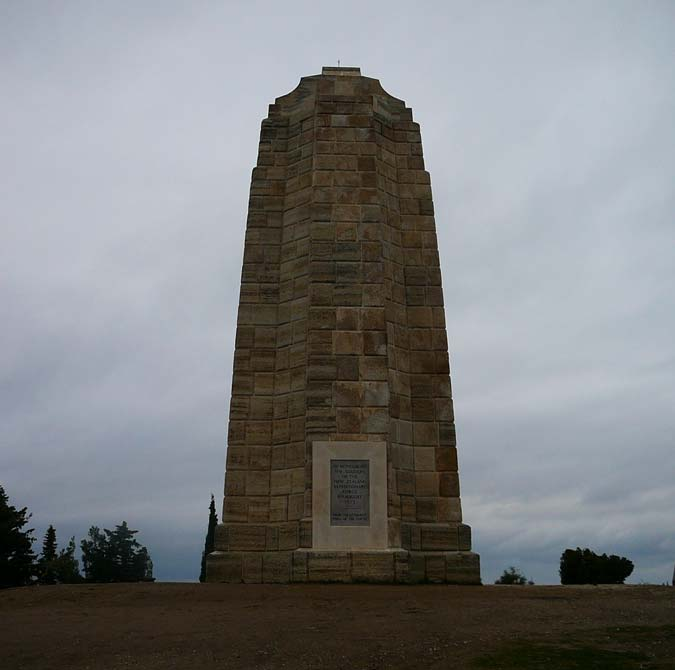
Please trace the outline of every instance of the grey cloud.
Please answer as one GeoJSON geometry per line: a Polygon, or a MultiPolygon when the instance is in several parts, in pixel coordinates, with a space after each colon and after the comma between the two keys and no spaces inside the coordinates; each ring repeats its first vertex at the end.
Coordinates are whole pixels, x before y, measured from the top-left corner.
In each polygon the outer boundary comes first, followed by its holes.
{"type": "Polygon", "coordinates": [[[62,539],[127,519],[149,545],[159,579],[196,578],[210,492],[221,493],[232,351],[249,178],[267,105],[325,64],[355,64],[411,106],[420,125],[434,193],[453,371],[464,507],[489,582],[513,562],[539,582],[557,580],[557,561],[566,545],[627,554],[637,564],[633,580],[665,581],[672,574],[673,534],[674,323],[675,174],[674,11],[669,3],[430,3],[412,8],[406,3],[343,3],[341,13],[317,3],[274,4],[142,3],[121,6],[76,3],[4,5],[0,11],[0,79],[4,101],[0,113],[0,320],[0,479],[16,503],[29,506],[40,534],[52,522],[62,539]]]}

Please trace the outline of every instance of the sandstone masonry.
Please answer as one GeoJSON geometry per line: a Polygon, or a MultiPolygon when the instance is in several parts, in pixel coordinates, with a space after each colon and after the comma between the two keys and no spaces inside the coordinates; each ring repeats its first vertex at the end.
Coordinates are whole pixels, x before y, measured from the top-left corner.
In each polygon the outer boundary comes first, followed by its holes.
{"type": "Polygon", "coordinates": [[[321,75],[303,77],[295,90],[276,100],[262,124],[258,160],[252,175],[235,348],[223,515],[216,534],[216,550],[207,560],[207,581],[254,582],[362,581],[480,583],[478,555],[471,552],[471,531],[462,521],[445,318],[430,178],[424,167],[419,126],[404,103],[385,92],[377,80],[361,76],[359,68],[326,68],[321,75]],[[312,445],[316,442],[386,442],[387,551],[316,551],[312,536],[312,445]]]}

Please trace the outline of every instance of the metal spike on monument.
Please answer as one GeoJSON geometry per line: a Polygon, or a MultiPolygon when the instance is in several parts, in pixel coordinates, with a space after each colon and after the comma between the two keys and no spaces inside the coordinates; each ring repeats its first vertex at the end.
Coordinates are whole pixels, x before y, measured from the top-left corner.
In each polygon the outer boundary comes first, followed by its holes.
{"type": "Polygon", "coordinates": [[[303,77],[295,90],[276,100],[262,124],[258,158],[251,184],[236,336],[222,523],[216,529],[215,551],[207,557],[207,582],[415,582],[480,583],[479,556],[471,551],[471,530],[462,521],[445,318],[430,180],[424,166],[419,126],[404,102],[389,95],[376,79],[364,77],[356,67],[324,67],[321,75],[303,77]]]}

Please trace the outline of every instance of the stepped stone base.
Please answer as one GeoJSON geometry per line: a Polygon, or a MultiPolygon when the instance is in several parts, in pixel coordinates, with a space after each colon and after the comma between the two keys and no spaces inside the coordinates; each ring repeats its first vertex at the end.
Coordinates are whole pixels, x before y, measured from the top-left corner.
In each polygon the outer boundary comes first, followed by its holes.
{"type": "Polygon", "coordinates": [[[401,550],[329,552],[301,549],[292,551],[261,551],[253,552],[231,551],[215,551],[207,557],[207,581],[231,583],[328,583],[395,583],[408,584],[425,582],[472,585],[481,584],[480,575],[479,555],[472,552],[420,552],[401,550]]]}

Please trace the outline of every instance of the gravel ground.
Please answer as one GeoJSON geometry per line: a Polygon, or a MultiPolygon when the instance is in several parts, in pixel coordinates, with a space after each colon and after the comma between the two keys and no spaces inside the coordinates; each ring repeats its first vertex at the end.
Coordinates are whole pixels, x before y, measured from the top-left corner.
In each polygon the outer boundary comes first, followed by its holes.
{"type": "Polygon", "coordinates": [[[477,587],[440,586],[314,585],[155,584],[44,586],[0,591],[0,666],[5,670],[23,669],[206,668],[370,669],[379,668],[472,668],[478,657],[496,653],[515,640],[529,640],[545,644],[562,644],[575,639],[603,647],[644,652],[657,664],[636,666],[666,668],[675,656],[675,635],[662,632],[675,630],[675,588],[650,586],[594,587],[489,586],[477,587]]]}

